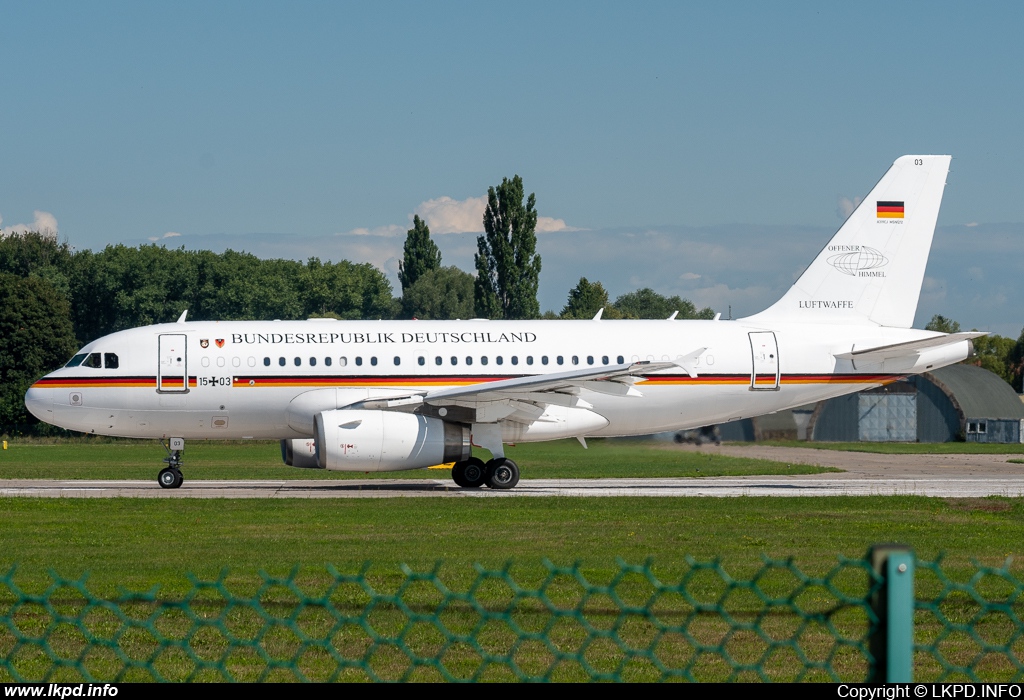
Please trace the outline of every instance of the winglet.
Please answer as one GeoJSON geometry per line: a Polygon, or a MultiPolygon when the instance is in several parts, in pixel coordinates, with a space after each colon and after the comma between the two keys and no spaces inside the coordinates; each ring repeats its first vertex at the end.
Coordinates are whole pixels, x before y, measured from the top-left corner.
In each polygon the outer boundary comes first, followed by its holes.
{"type": "Polygon", "coordinates": [[[692,378],[697,378],[698,374],[695,368],[696,362],[699,358],[707,349],[707,347],[701,347],[691,352],[685,356],[676,359],[674,363],[685,371],[692,378]]]}

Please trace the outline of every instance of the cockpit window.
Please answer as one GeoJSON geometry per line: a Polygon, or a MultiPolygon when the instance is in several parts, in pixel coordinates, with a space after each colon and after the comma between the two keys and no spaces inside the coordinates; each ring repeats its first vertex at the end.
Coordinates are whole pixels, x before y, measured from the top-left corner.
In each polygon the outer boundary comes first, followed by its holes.
{"type": "Polygon", "coordinates": [[[92,368],[102,368],[102,357],[100,353],[90,353],[81,364],[81,366],[92,368]]]}
{"type": "Polygon", "coordinates": [[[64,367],[76,367],[80,365],[87,356],[87,354],[85,353],[74,355],[67,363],[64,367]]]}
{"type": "Polygon", "coordinates": [[[119,366],[119,362],[117,354],[113,353],[104,353],[104,365],[106,369],[117,369],[119,366]]]}

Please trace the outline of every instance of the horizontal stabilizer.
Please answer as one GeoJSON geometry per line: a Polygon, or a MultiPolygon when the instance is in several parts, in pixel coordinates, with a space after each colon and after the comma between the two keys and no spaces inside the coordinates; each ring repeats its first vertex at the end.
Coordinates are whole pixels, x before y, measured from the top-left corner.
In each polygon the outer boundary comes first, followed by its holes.
{"type": "Polygon", "coordinates": [[[961,332],[907,342],[863,349],[834,355],[836,358],[867,362],[880,362],[897,358],[914,356],[924,350],[958,343],[987,335],[987,332],[961,332]]]}

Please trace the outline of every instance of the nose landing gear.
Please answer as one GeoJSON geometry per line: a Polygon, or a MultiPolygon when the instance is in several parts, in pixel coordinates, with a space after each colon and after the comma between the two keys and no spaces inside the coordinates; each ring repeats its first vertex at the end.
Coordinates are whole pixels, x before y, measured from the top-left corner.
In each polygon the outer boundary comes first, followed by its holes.
{"type": "Polygon", "coordinates": [[[162,460],[169,465],[159,472],[157,480],[159,485],[163,488],[169,489],[174,488],[179,488],[183,482],[183,476],[181,471],[182,457],[184,450],[184,438],[171,438],[167,444],[161,443],[169,455],[162,460]]]}

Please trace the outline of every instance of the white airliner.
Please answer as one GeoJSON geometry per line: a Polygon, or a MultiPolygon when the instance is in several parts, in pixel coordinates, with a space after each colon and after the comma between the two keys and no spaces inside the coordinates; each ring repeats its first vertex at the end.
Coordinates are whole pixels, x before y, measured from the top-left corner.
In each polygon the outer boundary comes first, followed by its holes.
{"type": "Polygon", "coordinates": [[[578,437],[628,436],[691,428],[769,413],[891,382],[905,376],[958,362],[972,354],[971,339],[984,333],[943,334],[911,329],[950,162],[950,156],[903,156],[896,161],[781,300],[759,314],[736,320],[611,320],[534,321],[352,321],[188,322],[184,320],[118,332],[88,343],[64,366],[35,383],[26,393],[27,408],[42,421],[88,434],[163,439],[170,454],[157,480],[165,488],[179,487],[184,439],[280,439],[285,462],[292,466],[347,471],[398,471],[454,462],[452,477],[459,486],[509,489],[519,481],[519,467],[505,456],[505,444],[578,437]],[[471,455],[472,444],[490,451],[487,463],[471,455]]]}

